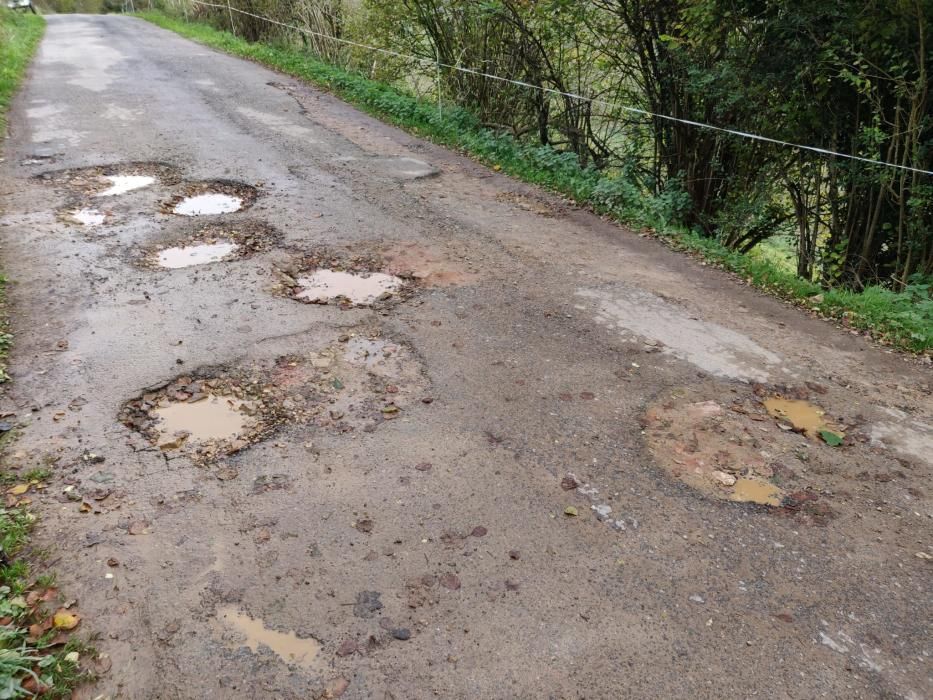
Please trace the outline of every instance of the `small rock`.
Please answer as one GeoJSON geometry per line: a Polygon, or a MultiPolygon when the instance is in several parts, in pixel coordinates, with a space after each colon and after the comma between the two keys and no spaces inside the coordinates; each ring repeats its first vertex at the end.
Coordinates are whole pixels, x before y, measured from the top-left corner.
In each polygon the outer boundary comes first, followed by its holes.
{"type": "Polygon", "coordinates": [[[695,594],[690,596],[689,595],[689,600],[696,603],[701,604],[705,604],[705,600],[699,595],[695,594]]]}
{"type": "Polygon", "coordinates": [[[736,477],[725,472],[716,470],[711,473],[711,477],[715,482],[728,487],[735,485],[737,480],[736,477]]]}
{"type": "Polygon", "coordinates": [[[341,643],[336,652],[337,656],[343,657],[351,655],[358,651],[358,646],[356,641],[352,639],[347,639],[341,643]]]}
{"type": "Polygon", "coordinates": [[[576,477],[573,473],[569,473],[565,475],[561,481],[561,486],[563,489],[568,491],[573,490],[579,487],[580,483],[576,477]]]}
{"type": "Polygon", "coordinates": [[[396,639],[406,641],[411,638],[411,633],[409,629],[405,628],[396,628],[391,631],[392,636],[396,639]]]}
{"type": "Polygon", "coordinates": [[[488,532],[486,528],[481,526],[477,526],[471,531],[471,535],[478,538],[485,536],[488,532]]]}
{"type": "Polygon", "coordinates": [[[441,576],[439,579],[440,584],[444,587],[452,591],[459,590],[461,587],[460,579],[455,574],[449,573],[441,576]]]}
{"type": "Polygon", "coordinates": [[[517,550],[510,550],[508,554],[510,559],[515,560],[519,560],[520,558],[520,552],[517,550]]]}
{"type": "Polygon", "coordinates": [[[424,472],[432,470],[433,464],[426,462],[416,464],[415,468],[416,470],[424,472]]]}

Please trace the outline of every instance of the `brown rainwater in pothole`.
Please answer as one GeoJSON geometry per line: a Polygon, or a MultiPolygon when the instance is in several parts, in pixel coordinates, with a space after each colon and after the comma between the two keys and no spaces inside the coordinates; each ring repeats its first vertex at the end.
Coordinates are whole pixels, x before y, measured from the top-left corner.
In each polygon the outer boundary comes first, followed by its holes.
{"type": "Polygon", "coordinates": [[[762,479],[742,477],[736,480],[729,499],[738,502],[748,502],[777,507],[781,505],[783,498],[783,491],[775,485],[762,479]]]}
{"type": "Polygon", "coordinates": [[[825,419],[825,411],[818,406],[804,400],[796,400],[774,397],[766,399],[763,403],[769,414],[776,419],[786,421],[792,425],[796,430],[804,432],[808,437],[817,438],[821,431],[828,430],[840,435],[839,431],[829,426],[825,419]]]}
{"type": "Polygon", "coordinates": [[[212,263],[222,261],[238,251],[239,245],[230,241],[219,241],[212,243],[194,243],[190,245],[167,248],[157,252],[157,265],[164,268],[176,269],[212,263]]]}
{"type": "Polygon", "coordinates": [[[188,442],[203,443],[226,441],[232,441],[244,436],[255,421],[249,415],[255,408],[254,403],[230,397],[212,395],[194,402],[166,401],[152,411],[157,421],[154,427],[158,434],[158,445],[162,450],[177,449],[188,442]]]}
{"type": "Polygon", "coordinates": [[[355,273],[326,269],[320,269],[296,279],[298,289],[294,296],[299,300],[315,302],[343,299],[360,306],[370,305],[380,299],[397,292],[403,286],[403,280],[395,276],[377,272],[363,273],[355,273]]]}
{"type": "Polygon", "coordinates": [[[285,633],[267,628],[260,619],[255,619],[231,605],[218,610],[218,618],[226,628],[231,629],[244,640],[241,644],[248,647],[255,654],[261,646],[268,648],[289,664],[294,664],[303,668],[310,668],[322,649],[321,644],[313,638],[302,638],[292,631],[285,633]]]}

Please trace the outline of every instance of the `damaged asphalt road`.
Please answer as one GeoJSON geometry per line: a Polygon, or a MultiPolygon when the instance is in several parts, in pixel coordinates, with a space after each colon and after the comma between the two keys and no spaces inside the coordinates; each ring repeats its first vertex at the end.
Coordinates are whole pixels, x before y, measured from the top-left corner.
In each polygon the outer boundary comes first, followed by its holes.
{"type": "Polygon", "coordinates": [[[8,470],[49,466],[55,476],[33,502],[42,518],[38,539],[53,550],[58,581],[114,663],[85,697],[162,698],[384,698],[929,697],[933,436],[930,369],[753,291],[731,277],[375,120],[316,90],[124,16],[53,16],[32,72],[14,107],[0,175],[2,253],[16,342],[3,407],[20,436],[4,457],[8,470]]]}

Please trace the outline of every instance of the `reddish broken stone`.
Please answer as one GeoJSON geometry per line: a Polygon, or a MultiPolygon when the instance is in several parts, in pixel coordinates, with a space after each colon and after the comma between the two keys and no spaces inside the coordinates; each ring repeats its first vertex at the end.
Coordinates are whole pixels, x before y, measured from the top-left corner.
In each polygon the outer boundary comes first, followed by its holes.
{"type": "Polygon", "coordinates": [[[337,656],[343,657],[351,655],[358,651],[358,646],[356,640],[348,639],[341,643],[336,652],[337,656]]]}
{"type": "Polygon", "coordinates": [[[459,590],[461,587],[460,579],[455,574],[449,573],[441,576],[439,581],[442,586],[452,591],[459,590]]]}

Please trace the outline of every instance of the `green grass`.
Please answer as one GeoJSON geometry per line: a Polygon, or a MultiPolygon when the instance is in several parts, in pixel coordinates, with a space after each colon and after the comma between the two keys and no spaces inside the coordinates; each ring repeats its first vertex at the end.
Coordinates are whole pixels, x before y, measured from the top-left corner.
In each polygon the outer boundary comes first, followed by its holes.
{"type": "MultiPolygon", "coordinates": [[[[44,698],[69,698],[74,688],[91,677],[73,659],[72,653],[94,654],[93,650],[74,637],[64,645],[50,646],[51,632],[38,639],[30,638],[29,625],[43,621],[51,611],[26,603],[30,590],[45,591],[55,580],[51,573],[31,579],[30,563],[41,557],[28,541],[36,519],[25,504],[0,508],[0,617],[4,624],[0,624],[0,698],[25,698],[40,695],[44,698]]],[[[44,31],[45,23],[41,17],[0,8],[0,141],[6,134],[6,114],[44,31]]],[[[4,292],[6,279],[0,274],[0,382],[7,381],[6,362],[12,339],[8,329],[4,292]]],[[[5,499],[7,487],[14,483],[39,482],[51,474],[47,469],[34,469],[22,475],[15,475],[4,469],[0,473],[0,499],[5,499]]],[[[0,440],[5,446],[16,431],[7,431],[0,440]]]]}
{"type": "MultiPolygon", "coordinates": [[[[14,95],[24,76],[30,60],[44,32],[45,22],[41,17],[21,12],[12,12],[0,6],[0,141],[6,135],[6,115],[14,95]]],[[[8,331],[7,317],[5,311],[5,294],[6,278],[0,274],[0,383],[7,380],[6,361],[13,337],[8,331]]]]}
{"type": "Polygon", "coordinates": [[[441,115],[435,104],[412,96],[402,90],[320,61],[299,48],[250,42],[202,23],[191,23],[159,13],[151,12],[139,15],[150,22],[211,47],[259,63],[322,87],[369,113],[417,135],[461,151],[475,159],[525,181],[556,191],[626,224],[650,228],[672,248],[688,251],[736,274],[755,286],[848,327],[868,331],[878,340],[915,353],[933,353],[933,303],[915,290],[899,294],[875,286],[860,293],[824,289],[795,275],[786,252],[771,246],[744,255],[678,227],[671,212],[678,208],[676,192],[649,197],[622,178],[579,167],[576,156],[547,147],[519,142],[507,135],[497,134],[482,127],[475,117],[463,109],[445,106],[441,115]]]}

